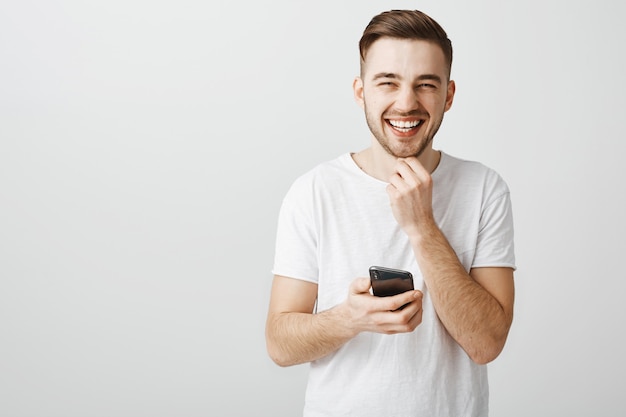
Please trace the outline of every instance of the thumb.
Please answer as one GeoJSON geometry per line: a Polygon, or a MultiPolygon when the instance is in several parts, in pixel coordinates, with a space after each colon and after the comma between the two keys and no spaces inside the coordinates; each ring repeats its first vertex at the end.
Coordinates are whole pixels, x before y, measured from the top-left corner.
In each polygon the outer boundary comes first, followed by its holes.
{"type": "Polygon", "coordinates": [[[361,277],[353,280],[350,286],[350,292],[354,294],[367,293],[368,293],[371,286],[370,279],[365,277],[361,277]]]}

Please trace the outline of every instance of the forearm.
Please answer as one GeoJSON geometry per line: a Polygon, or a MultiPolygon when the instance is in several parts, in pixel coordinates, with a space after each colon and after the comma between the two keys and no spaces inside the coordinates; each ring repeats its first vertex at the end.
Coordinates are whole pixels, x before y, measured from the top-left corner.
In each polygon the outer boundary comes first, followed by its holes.
{"type": "Polygon", "coordinates": [[[273,313],[269,318],[266,330],[266,335],[268,351],[272,359],[280,366],[290,366],[312,361],[325,356],[335,351],[356,335],[355,331],[348,326],[349,321],[343,311],[342,305],[318,314],[292,312],[273,313]]]}
{"type": "Polygon", "coordinates": [[[496,358],[504,346],[513,316],[505,310],[495,297],[486,290],[469,275],[461,264],[456,254],[437,225],[433,223],[422,229],[420,234],[411,238],[414,251],[435,309],[440,319],[450,334],[463,348],[476,363],[487,363],[496,358]]]}

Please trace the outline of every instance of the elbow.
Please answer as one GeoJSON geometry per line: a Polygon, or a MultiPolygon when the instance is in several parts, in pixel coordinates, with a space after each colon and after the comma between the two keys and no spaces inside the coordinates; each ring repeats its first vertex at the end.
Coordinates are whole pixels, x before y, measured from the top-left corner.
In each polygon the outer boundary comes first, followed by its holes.
{"type": "Polygon", "coordinates": [[[478,343],[470,343],[470,349],[466,349],[466,351],[471,359],[471,360],[480,365],[485,365],[495,360],[500,355],[503,350],[507,340],[512,321],[512,316],[509,316],[506,325],[490,329],[492,330],[485,334],[478,343]]]}
{"type": "Polygon", "coordinates": [[[276,322],[269,317],[266,324],[265,334],[266,348],[269,357],[275,364],[281,367],[287,367],[295,364],[285,348],[285,343],[281,341],[281,339],[276,333],[276,322]]]}
{"type": "Polygon", "coordinates": [[[277,349],[273,347],[271,343],[268,340],[267,345],[267,351],[270,358],[275,364],[281,367],[285,367],[289,366],[289,364],[287,360],[280,354],[277,349]]]}
{"type": "Polygon", "coordinates": [[[277,365],[281,367],[288,367],[296,364],[287,352],[280,346],[282,345],[279,340],[275,340],[268,328],[266,331],[266,348],[268,355],[273,362],[277,365]]]}
{"type": "Polygon", "coordinates": [[[503,351],[506,340],[506,335],[500,338],[496,338],[492,339],[486,343],[476,346],[472,349],[465,350],[472,361],[479,365],[486,365],[491,362],[495,360],[501,353],[503,351]]]}
{"type": "Polygon", "coordinates": [[[485,349],[480,352],[467,353],[472,361],[479,365],[486,365],[491,362],[495,360],[499,355],[503,349],[495,349],[489,350],[485,349]]]}
{"type": "Polygon", "coordinates": [[[295,365],[295,363],[291,363],[287,361],[283,360],[282,360],[279,358],[274,357],[270,355],[270,357],[275,364],[283,368],[288,367],[295,365]]]}
{"type": "Polygon", "coordinates": [[[275,364],[281,367],[287,367],[292,366],[298,364],[291,359],[279,349],[275,347],[268,341],[267,346],[267,351],[270,358],[275,364]]]}

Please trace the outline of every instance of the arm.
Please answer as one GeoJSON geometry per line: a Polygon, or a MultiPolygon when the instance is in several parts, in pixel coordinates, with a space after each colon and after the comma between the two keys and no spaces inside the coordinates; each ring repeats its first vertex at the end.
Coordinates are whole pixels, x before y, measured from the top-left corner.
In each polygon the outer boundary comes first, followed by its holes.
{"type": "Polygon", "coordinates": [[[513,273],[512,268],[476,268],[467,273],[459,261],[453,249],[435,222],[432,211],[432,179],[415,157],[398,161],[397,172],[391,179],[388,190],[394,215],[403,229],[408,235],[436,311],[446,329],[475,362],[482,364],[488,363],[497,357],[503,348],[512,322],[514,296],[513,273]]]}
{"type": "Polygon", "coordinates": [[[480,364],[485,364],[495,359],[503,349],[512,322],[514,297],[513,272],[512,268],[474,268],[468,274],[458,260],[455,253],[437,226],[433,224],[431,229],[425,237],[412,239],[414,251],[433,301],[434,306],[440,319],[450,334],[463,348],[474,361],[480,364]]]}
{"type": "Polygon", "coordinates": [[[375,297],[369,293],[370,284],[368,278],[357,278],[351,283],[346,300],[333,308],[316,314],[313,311],[317,295],[317,284],[281,276],[275,276],[273,282],[270,303],[266,325],[266,342],[269,355],[279,366],[288,366],[313,361],[335,351],[362,331],[373,331],[387,334],[413,331],[421,321],[421,307],[422,293],[418,291],[411,291],[391,297],[375,297]],[[396,310],[406,303],[411,303],[401,310],[396,310]]]}

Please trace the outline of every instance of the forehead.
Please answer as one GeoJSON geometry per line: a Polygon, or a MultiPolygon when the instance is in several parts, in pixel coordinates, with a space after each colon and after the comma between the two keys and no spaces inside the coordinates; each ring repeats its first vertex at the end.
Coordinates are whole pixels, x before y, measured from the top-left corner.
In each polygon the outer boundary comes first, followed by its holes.
{"type": "Polygon", "coordinates": [[[447,79],[447,71],[444,53],[438,45],[430,41],[392,38],[384,37],[374,42],[367,52],[364,63],[363,73],[366,78],[382,72],[398,74],[410,78],[414,78],[422,74],[438,74],[443,79],[447,79]]]}

